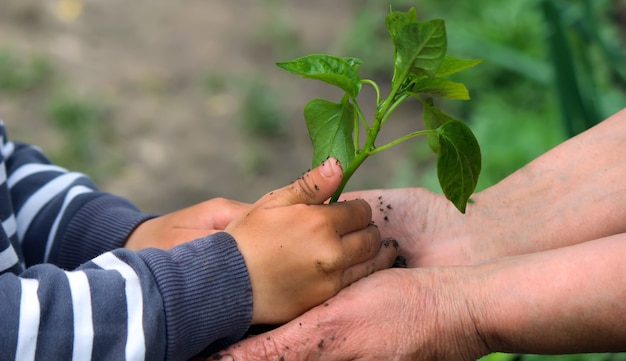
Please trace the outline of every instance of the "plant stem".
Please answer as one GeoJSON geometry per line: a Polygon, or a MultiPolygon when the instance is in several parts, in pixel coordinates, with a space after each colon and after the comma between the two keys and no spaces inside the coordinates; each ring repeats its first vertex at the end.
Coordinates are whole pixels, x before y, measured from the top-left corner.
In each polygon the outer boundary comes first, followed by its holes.
{"type": "MultiPolygon", "coordinates": [[[[375,87],[377,94],[377,105],[375,118],[370,128],[364,118],[362,118],[366,125],[366,130],[367,138],[363,148],[359,149],[357,143],[355,143],[356,155],[352,161],[344,170],[342,181],[338,188],[332,196],[330,202],[336,202],[342,193],[347,183],[351,177],[359,167],[371,154],[376,154],[379,150],[375,146],[375,141],[382,126],[393,112],[408,96],[406,93],[394,100],[399,87],[395,86],[382,104],[378,102],[379,96],[379,88],[374,82],[366,80],[364,82],[375,87]]],[[[418,134],[412,133],[396,140],[383,146],[386,149],[418,134]]],[[[362,113],[355,99],[354,102],[359,117],[362,117],[362,113]]],[[[359,139],[357,134],[358,130],[358,126],[355,130],[355,139],[359,139]]],[[[359,123],[355,119],[355,125],[359,123]]]]}
{"type": "Polygon", "coordinates": [[[369,152],[370,156],[371,155],[378,153],[382,151],[390,148],[400,143],[412,138],[416,136],[423,135],[436,134],[435,130],[424,129],[426,130],[416,131],[408,134],[394,140],[382,146],[377,147],[369,152]]]}
{"type": "Polygon", "coordinates": [[[409,96],[410,95],[406,94],[400,97],[394,102],[389,107],[385,115],[382,117],[380,126],[382,127],[382,126],[390,116],[400,104],[406,100],[409,96]]]}
{"type": "Polygon", "coordinates": [[[362,79],[361,82],[362,83],[368,84],[372,86],[375,89],[376,93],[376,104],[379,104],[380,102],[380,90],[377,84],[377,83],[372,80],[368,79],[362,79]]]}
{"type": "MultiPolygon", "coordinates": [[[[370,154],[368,151],[362,150],[364,151],[357,152],[356,156],[348,166],[344,170],[343,177],[341,183],[335,192],[331,197],[330,202],[332,203],[337,201],[339,197],[342,193],[348,181],[354,173],[370,154]]],[[[368,138],[368,144],[369,142],[369,136],[368,138]]]]}

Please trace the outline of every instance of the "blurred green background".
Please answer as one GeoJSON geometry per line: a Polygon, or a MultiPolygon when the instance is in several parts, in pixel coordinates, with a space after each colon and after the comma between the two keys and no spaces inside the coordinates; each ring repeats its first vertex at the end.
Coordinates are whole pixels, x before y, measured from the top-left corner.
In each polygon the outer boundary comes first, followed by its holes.
{"type": "MultiPolygon", "coordinates": [[[[414,5],[420,19],[442,17],[446,22],[451,56],[485,59],[482,64],[455,77],[468,86],[472,101],[442,103],[448,113],[468,122],[480,142],[484,161],[478,189],[490,186],[555,145],[619,111],[626,103],[626,1],[614,0],[486,0],[302,1],[277,0],[218,2],[129,2],[114,0],[106,4],[83,4],[80,0],[51,2],[25,1],[0,3],[0,116],[8,124],[10,137],[41,145],[58,164],[90,174],[104,189],[128,197],[146,211],[167,212],[217,195],[251,202],[267,191],[282,186],[310,166],[311,150],[301,113],[306,101],[314,97],[332,97],[332,90],[282,73],[273,63],[316,52],[362,58],[361,75],[387,86],[392,70],[392,48],[383,23],[390,6],[400,11],[414,5]]],[[[376,156],[356,176],[351,189],[385,187],[424,186],[438,192],[433,157],[423,141],[415,141],[376,156]]],[[[537,360],[626,360],[626,354],[551,356],[493,354],[483,360],[537,360]]],[[[388,123],[390,138],[421,127],[418,105],[403,106],[395,123],[388,123]]]]}

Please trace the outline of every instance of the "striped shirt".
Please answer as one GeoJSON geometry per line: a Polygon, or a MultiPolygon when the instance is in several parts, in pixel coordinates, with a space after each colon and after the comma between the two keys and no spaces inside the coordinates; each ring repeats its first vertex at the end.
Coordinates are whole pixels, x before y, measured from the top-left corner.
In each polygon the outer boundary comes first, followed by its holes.
{"type": "Polygon", "coordinates": [[[132,252],[121,247],[135,226],[153,216],[141,212],[127,200],[101,191],[85,176],[51,164],[38,148],[22,143],[8,141],[4,125],[0,120],[0,287],[0,360],[185,360],[201,352],[212,353],[237,341],[246,333],[252,316],[252,293],[246,266],[233,238],[224,232],[192,241],[168,251],[153,249],[132,252]]]}

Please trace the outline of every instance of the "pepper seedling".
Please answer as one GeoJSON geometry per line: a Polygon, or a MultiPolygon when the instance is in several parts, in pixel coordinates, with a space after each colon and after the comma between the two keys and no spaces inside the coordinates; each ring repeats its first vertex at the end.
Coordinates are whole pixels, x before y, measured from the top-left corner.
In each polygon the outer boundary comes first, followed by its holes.
{"type": "Polygon", "coordinates": [[[447,55],[447,38],[444,20],[439,19],[418,21],[415,8],[406,12],[392,11],[386,16],[385,23],[394,46],[394,66],[390,93],[381,101],[380,87],[373,80],[360,78],[358,71],[363,62],[359,59],[351,57],[339,57],[322,54],[314,54],[286,62],[276,63],[280,68],[303,77],[320,80],[338,87],[346,92],[338,103],[324,99],[313,99],[304,106],[304,116],[313,146],[313,168],[330,156],[338,158],[344,169],[344,176],[341,184],[331,198],[331,202],[337,201],[351,176],[368,157],[416,136],[425,135],[430,149],[437,154],[437,176],[443,192],[461,213],[465,213],[467,203],[476,186],[481,166],[480,147],[473,133],[465,123],[450,116],[434,105],[433,97],[460,100],[469,100],[469,92],[464,84],[450,80],[445,77],[476,65],[482,61],[462,59],[447,55]],[[381,146],[376,146],[376,137],[398,106],[411,97],[422,103],[424,128],[410,133],[381,146]],[[371,123],[366,119],[357,100],[363,84],[374,87],[376,94],[375,115],[371,123]],[[366,138],[361,145],[359,135],[361,125],[365,130],[366,138]]]}

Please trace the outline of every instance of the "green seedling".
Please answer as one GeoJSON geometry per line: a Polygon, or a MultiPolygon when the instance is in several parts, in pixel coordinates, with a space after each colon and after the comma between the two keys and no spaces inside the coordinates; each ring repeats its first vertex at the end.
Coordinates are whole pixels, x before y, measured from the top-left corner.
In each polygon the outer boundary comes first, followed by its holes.
{"type": "Polygon", "coordinates": [[[332,155],[340,160],[345,172],[341,185],[331,198],[331,202],[337,201],[348,181],[358,168],[368,157],[416,136],[425,135],[430,149],[437,154],[437,172],[440,185],[445,196],[464,214],[469,197],[475,190],[481,166],[480,147],[473,133],[467,125],[447,114],[434,105],[433,97],[460,100],[469,100],[469,92],[464,84],[448,80],[447,76],[477,65],[482,60],[466,60],[447,55],[447,39],[444,21],[440,19],[418,21],[415,8],[405,12],[392,11],[387,15],[385,23],[394,46],[394,67],[390,92],[385,99],[381,99],[380,89],[375,81],[359,78],[358,69],[363,63],[360,59],[319,54],[313,54],[292,61],[276,63],[280,68],[303,77],[320,80],[338,87],[345,92],[339,103],[323,99],[314,99],[307,103],[304,109],[304,115],[314,150],[313,163],[314,167],[332,155]],[[380,146],[376,146],[376,137],[398,106],[411,97],[422,103],[424,128],[413,132],[380,146]],[[357,100],[363,84],[372,86],[377,93],[374,119],[370,122],[365,117],[357,100]],[[361,143],[359,136],[361,125],[365,129],[366,139],[361,143]]]}

